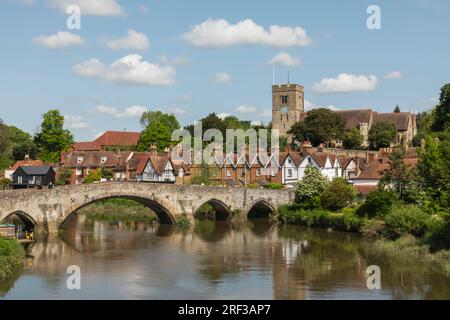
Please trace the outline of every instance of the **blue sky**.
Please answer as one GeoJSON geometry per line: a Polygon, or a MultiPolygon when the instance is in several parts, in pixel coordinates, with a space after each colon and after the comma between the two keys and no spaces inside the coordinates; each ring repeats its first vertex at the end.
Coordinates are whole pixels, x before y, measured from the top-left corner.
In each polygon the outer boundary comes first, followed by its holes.
{"type": "Polygon", "coordinates": [[[67,125],[78,140],[90,140],[105,130],[141,130],[137,115],[144,109],[174,112],[182,125],[188,124],[211,112],[236,115],[247,120],[270,122],[272,66],[276,62],[276,83],[286,82],[289,70],[291,83],[304,84],[308,108],[320,106],[342,109],[370,107],[380,111],[391,111],[398,103],[405,112],[427,110],[436,103],[441,86],[450,80],[450,0],[389,0],[305,1],[295,0],[275,1],[145,0],[0,0],[0,118],[33,134],[40,123],[42,114],[52,108],[58,108],[68,118],[67,125]],[[68,30],[66,26],[67,15],[64,11],[69,3],[81,7],[81,30],[68,30]],[[381,8],[381,30],[369,30],[366,25],[367,9],[373,3],[381,8]]]}

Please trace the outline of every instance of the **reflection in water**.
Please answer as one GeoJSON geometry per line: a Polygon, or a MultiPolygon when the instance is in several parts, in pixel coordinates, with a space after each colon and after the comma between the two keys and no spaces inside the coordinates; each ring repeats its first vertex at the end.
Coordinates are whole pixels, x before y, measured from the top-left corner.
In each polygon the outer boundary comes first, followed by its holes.
{"type": "Polygon", "coordinates": [[[229,222],[199,221],[191,230],[181,230],[168,226],[122,223],[112,225],[103,222],[93,221],[74,215],[60,235],[40,240],[31,248],[25,271],[4,296],[8,299],[141,299],[328,299],[427,299],[450,299],[450,279],[433,272],[430,266],[412,258],[386,256],[372,251],[372,244],[354,235],[288,226],[278,226],[265,220],[252,220],[246,225],[229,222]],[[366,288],[366,267],[373,264],[380,265],[382,272],[382,291],[371,291],[366,288]],[[80,266],[82,274],[82,290],[66,290],[67,269],[71,264],[80,266]]]}

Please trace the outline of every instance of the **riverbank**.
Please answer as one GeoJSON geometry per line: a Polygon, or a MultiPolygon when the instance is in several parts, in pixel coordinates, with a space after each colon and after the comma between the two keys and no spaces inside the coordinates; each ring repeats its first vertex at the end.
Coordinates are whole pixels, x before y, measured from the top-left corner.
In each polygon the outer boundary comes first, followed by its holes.
{"type": "Polygon", "coordinates": [[[150,223],[158,221],[158,217],[151,209],[140,203],[135,201],[124,199],[107,199],[109,200],[100,201],[81,209],[78,213],[86,216],[87,219],[111,223],[113,224],[121,222],[125,223],[129,222],[144,223],[150,223]]]}
{"type": "Polygon", "coordinates": [[[10,240],[0,239],[0,281],[5,281],[9,279],[19,272],[23,268],[25,256],[25,251],[23,247],[19,243],[17,240],[10,240]]]}
{"type": "Polygon", "coordinates": [[[306,210],[294,205],[289,206],[281,206],[278,211],[278,218],[280,222],[286,224],[303,226],[354,233],[358,234],[365,238],[375,239],[374,247],[377,251],[395,255],[399,254],[421,259],[426,262],[430,262],[436,270],[450,276],[450,252],[445,237],[447,227],[443,218],[437,215],[427,215],[414,206],[400,206],[392,209],[390,213],[384,217],[370,218],[358,216],[356,208],[346,208],[339,212],[334,212],[323,209],[306,210]]]}

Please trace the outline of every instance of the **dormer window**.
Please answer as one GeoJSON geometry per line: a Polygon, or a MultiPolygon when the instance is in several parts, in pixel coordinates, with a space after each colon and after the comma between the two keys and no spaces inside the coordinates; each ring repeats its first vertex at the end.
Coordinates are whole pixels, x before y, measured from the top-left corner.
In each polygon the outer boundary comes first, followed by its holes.
{"type": "Polygon", "coordinates": [[[82,163],[84,159],[82,158],[84,157],[77,157],[77,163],[80,164],[82,163]]]}
{"type": "Polygon", "coordinates": [[[107,162],[107,157],[101,157],[101,163],[103,164],[107,162]]]}

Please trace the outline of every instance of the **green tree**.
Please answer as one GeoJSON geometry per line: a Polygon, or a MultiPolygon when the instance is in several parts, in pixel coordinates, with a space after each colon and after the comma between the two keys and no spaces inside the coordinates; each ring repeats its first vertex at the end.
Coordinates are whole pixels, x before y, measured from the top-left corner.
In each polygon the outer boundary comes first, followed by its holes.
{"type": "Polygon", "coordinates": [[[386,148],[391,146],[391,144],[394,140],[397,135],[397,130],[395,124],[391,122],[380,122],[373,125],[369,132],[369,142],[372,149],[386,148]]]}
{"type": "Polygon", "coordinates": [[[400,107],[398,106],[400,105],[396,105],[395,110],[394,108],[394,113],[400,113],[401,111],[400,107]]]}
{"type": "Polygon", "coordinates": [[[211,185],[211,179],[216,176],[216,170],[218,170],[214,167],[209,166],[204,162],[203,162],[198,172],[192,179],[191,183],[195,185],[211,185]]]}
{"type": "Polygon", "coordinates": [[[9,179],[4,178],[0,179],[0,190],[4,190],[9,189],[11,185],[11,180],[9,179]]]}
{"type": "Polygon", "coordinates": [[[114,174],[112,170],[104,168],[101,168],[101,175],[103,179],[112,180],[114,178],[114,174]]]}
{"type": "Polygon", "coordinates": [[[7,133],[8,133],[7,127],[3,123],[1,119],[0,120],[0,170],[2,170],[6,168],[10,165],[10,157],[9,157],[11,145],[9,137],[7,133]]]}
{"type": "Polygon", "coordinates": [[[450,127],[450,82],[441,88],[440,99],[439,103],[436,107],[435,112],[435,117],[434,122],[432,127],[435,132],[443,131],[450,127]]]}
{"type": "Polygon", "coordinates": [[[72,171],[71,169],[67,167],[63,167],[59,173],[59,176],[56,182],[56,185],[68,185],[71,183],[72,171]]]}
{"type": "Polygon", "coordinates": [[[400,149],[389,155],[389,168],[383,172],[383,177],[379,184],[383,187],[387,188],[396,193],[400,200],[406,203],[416,204],[420,199],[416,168],[405,163],[406,154],[404,150],[400,149]]]}
{"type": "Polygon", "coordinates": [[[74,143],[73,136],[68,130],[64,129],[64,117],[60,114],[59,110],[51,110],[43,115],[43,121],[41,125],[40,132],[36,134],[34,140],[39,149],[40,157],[43,161],[48,162],[55,163],[59,162],[61,152],[65,151],[74,143]]]}
{"type": "Polygon", "coordinates": [[[150,124],[141,134],[136,150],[139,151],[148,151],[151,144],[157,144],[158,150],[162,151],[172,143],[171,139],[172,133],[171,128],[161,122],[157,122],[155,121],[150,124]]]}
{"type": "Polygon", "coordinates": [[[176,130],[180,128],[180,125],[176,117],[172,114],[167,114],[160,111],[148,111],[143,113],[140,119],[141,124],[144,129],[156,122],[158,122],[162,124],[167,127],[170,132],[171,133],[176,130]]]}
{"type": "Polygon", "coordinates": [[[311,166],[306,169],[303,179],[299,181],[296,192],[296,202],[301,206],[308,209],[312,209],[320,207],[321,202],[320,197],[324,190],[328,187],[329,183],[328,179],[321,174],[319,170],[311,166]]]}
{"type": "Polygon", "coordinates": [[[357,209],[356,214],[361,217],[376,218],[383,218],[390,213],[393,206],[398,200],[396,194],[390,191],[380,188],[375,191],[371,192],[367,197],[365,203],[357,209]]]}
{"type": "Polygon", "coordinates": [[[364,142],[364,138],[359,129],[356,128],[346,129],[343,141],[343,145],[345,149],[361,149],[362,146],[364,142]]]}
{"type": "Polygon", "coordinates": [[[32,137],[29,133],[25,132],[18,128],[13,126],[8,126],[8,133],[11,143],[11,152],[12,152],[11,156],[14,161],[24,160],[25,155],[29,155],[31,159],[36,159],[38,151],[36,144],[34,142],[32,137]]]}
{"type": "Polygon", "coordinates": [[[449,210],[450,204],[450,139],[442,140],[444,141],[435,140],[430,137],[426,139],[425,150],[419,150],[420,161],[418,167],[419,175],[423,187],[432,200],[432,204],[438,208],[449,210]]]}
{"type": "Polygon", "coordinates": [[[320,108],[322,109],[316,109],[309,111],[303,124],[294,125],[288,133],[291,134],[299,141],[309,139],[313,145],[318,145],[321,143],[328,143],[336,139],[343,139],[346,124],[344,119],[338,114],[328,109],[320,108]]]}
{"type": "Polygon", "coordinates": [[[342,209],[352,204],[356,196],[356,193],[352,185],[349,184],[345,179],[341,178],[335,178],[330,184],[324,191],[321,195],[321,199],[322,205],[326,208],[330,210],[337,211],[342,209]]]}
{"type": "Polygon", "coordinates": [[[96,182],[97,182],[101,181],[102,177],[101,172],[101,170],[97,169],[99,170],[94,170],[89,173],[84,180],[84,183],[89,184],[96,182]]]}
{"type": "Polygon", "coordinates": [[[426,138],[426,136],[430,134],[432,132],[432,128],[434,121],[435,115],[433,110],[431,111],[427,111],[416,114],[417,134],[413,139],[413,146],[418,147],[422,146],[421,145],[421,141],[426,138]]]}

